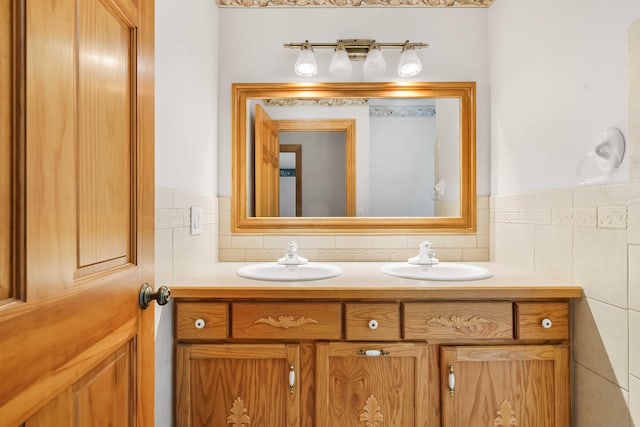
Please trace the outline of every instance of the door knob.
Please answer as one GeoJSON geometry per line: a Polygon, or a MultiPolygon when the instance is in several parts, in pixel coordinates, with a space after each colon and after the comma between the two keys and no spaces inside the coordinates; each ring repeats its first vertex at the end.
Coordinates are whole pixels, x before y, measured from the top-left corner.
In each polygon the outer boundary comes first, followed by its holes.
{"type": "Polygon", "coordinates": [[[153,293],[153,289],[151,285],[145,282],[140,289],[139,300],[139,304],[142,309],[146,309],[150,305],[151,301],[155,300],[159,305],[166,305],[170,298],[170,290],[167,286],[163,286],[159,287],[157,291],[153,293]]]}

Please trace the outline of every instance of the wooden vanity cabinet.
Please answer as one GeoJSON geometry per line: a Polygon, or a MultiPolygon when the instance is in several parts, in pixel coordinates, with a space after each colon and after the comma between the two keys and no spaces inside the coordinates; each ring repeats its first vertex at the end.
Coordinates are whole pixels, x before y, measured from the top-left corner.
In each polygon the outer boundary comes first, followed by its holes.
{"type": "Polygon", "coordinates": [[[451,427],[498,426],[565,427],[570,425],[569,348],[569,306],[567,300],[535,301],[498,301],[360,300],[352,299],[279,301],[239,299],[176,302],[176,426],[249,427],[451,427]]]}

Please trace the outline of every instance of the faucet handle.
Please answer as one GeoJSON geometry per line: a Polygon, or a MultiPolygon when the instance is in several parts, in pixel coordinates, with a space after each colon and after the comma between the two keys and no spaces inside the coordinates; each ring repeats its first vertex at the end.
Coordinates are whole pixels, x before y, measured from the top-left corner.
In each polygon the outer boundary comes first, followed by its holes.
{"type": "Polygon", "coordinates": [[[297,253],[297,243],[294,241],[289,241],[287,247],[287,255],[291,254],[292,255],[298,254],[297,253]]]}
{"type": "Polygon", "coordinates": [[[425,240],[420,243],[420,247],[421,251],[423,249],[431,250],[432,242],[431,240],[425,240]]]}

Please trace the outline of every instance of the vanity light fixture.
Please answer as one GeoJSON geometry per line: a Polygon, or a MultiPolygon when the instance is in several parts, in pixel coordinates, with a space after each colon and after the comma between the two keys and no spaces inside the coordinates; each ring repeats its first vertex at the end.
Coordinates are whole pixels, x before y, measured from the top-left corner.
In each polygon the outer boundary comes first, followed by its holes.
{"type": "Polygon", "coordinates": [[[336,47],[330,63],[329,70],[331,74],[337,77],[347,77],[351,75],[352,70],[352,66],[351,61],[344,45],[345,44],[339,42],[336,47]]]}
{"type": "Polygon", "coordinates": [[[401,77],[412,77],[420,73],[422,69],[422,65],[413,47],[404,48],[402,52],[398,63],[397,70],[397,74],[401,77]]]}
{"type": "Polygon", "coordinates": [[[307,42],[306,42],[301,46],[299,55],[294,68],[297,75],[304,77],[312,77],[316,75],[318,71],[318,67],[314,55],[312,46],[307,42]]]}
{"type": "Polygon", "coordinates": [[[420,73],[422,66],[415,49],[428,48],[428,44],[420,42],[412,42],[408,40],[403,43],[380,43],[370,39],[341,39],[334,43],[319,43],[306,41],[302,43],[290,43],[284,44],[284,48],[299,49],[300,51],[295,67],[296,74],[303,77],[311,77],[317,75],[318,69],[314,54],[314,49],[333,49],[334,53],[329,68],[330,73],[337,77],[348,77],[352,71],[352,61],[364,61],[363,72],[366,77],[374,77],[384,73],[386,65],[381,49],[401,49],[401,55],[397,68],[397,72],[400,77],[412,77],[420,73]]]}

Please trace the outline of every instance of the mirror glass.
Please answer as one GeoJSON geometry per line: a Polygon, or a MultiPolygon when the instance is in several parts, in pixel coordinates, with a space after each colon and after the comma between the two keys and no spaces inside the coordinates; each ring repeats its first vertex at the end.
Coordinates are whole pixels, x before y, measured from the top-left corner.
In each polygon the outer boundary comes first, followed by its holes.
{"type": "Polygon", "coordinates": [[[407,83],[237,83],[233,85],[233,226],[233,231],[285,232],[289,230],[309,232],[328,232],[362,230],[377,232],[407,230],[471,232],[475,230],[475,82],[407,83]]]}

